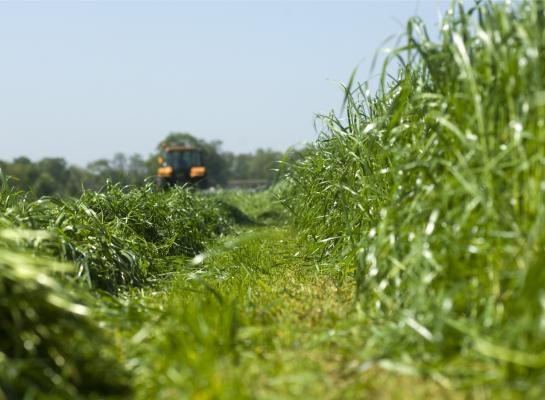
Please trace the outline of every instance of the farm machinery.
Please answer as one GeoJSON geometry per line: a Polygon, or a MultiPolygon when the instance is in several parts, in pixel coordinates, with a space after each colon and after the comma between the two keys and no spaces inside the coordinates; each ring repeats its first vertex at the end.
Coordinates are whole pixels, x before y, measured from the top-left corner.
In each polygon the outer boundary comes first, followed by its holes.
{"type": "Polygon", "coordinates": [[[174,185],[189,185],[204,188],[206,187],[206,168],[204,164],[202,150],[194,147],[177,145],[169,146],[164,145],[158,159],[157,182],[160,187],[165,188],[174,185]]]}

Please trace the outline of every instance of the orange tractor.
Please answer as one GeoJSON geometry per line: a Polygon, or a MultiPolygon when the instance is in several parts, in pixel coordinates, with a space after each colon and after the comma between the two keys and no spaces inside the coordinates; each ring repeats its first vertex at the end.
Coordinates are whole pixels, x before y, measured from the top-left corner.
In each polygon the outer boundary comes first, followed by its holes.
{"type": "Polygon", "coordinates": [[[165,188],[174,185],[187,185],[196,186],[202,188],[206,188],[206,168],[203,161],[203,153],[200,149],[188,146],[172,145],[174,146],[164,146],[158,159],[157,181],[160,187],[165,188]]]}

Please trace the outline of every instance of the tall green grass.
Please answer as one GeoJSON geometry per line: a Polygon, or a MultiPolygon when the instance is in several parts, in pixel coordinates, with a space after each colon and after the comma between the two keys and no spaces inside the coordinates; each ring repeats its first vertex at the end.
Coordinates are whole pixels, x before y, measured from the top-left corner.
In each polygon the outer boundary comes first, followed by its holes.
{"type": "Polygon", "coordinates": [[[142,286],[180,265],[180,261],[201,252],[209,241],[229,231],[233,217],[218,201],[178,188],[165,193],[156,191],[151,185],[141,188],[125,188],[111,184],[99,192],[87,191],[78,199],[62,199],[50,197],[34,199],[28,194],[12,190],[8,179],[2,178],[0,185],[0,398],[82,398],[127,397],[131,391],[131,381],[119,349],[109,336],[113,328],[105,329],[96,309],[107,308],[106,313],[114,313],[107,295],[92,294],[91,287],[115,294],[134,286],[142,286]]]}
{"type": "Polygon", "coordinates": [[[346,115],[342,118],[333,114],[323,117],[324,131],[311,150],[291,167],[287,177],[292,184],[285,197],[302,232],[312,243],[316,257],[332,257],[344,264],[346,273],[354,273],[358,282],[357,294],[371,327],[367,347],[358,350],[372,365],[429,376],[447,387],[455,385],[509,387],[535,397],[543,395],[545,374],[545,268],[545,19],[543,2],[521,1],[513,5],[481,2],[466,10],[456,3],[443,19],[438,40],[431,39],[422,20],[409,20],[405,35],[405,45],[389,54],[378,93],[370,96],[365,85],[350,84],[346,89],[346,115]],[[395,61],[400,69],[394,78],[386,74],[395,61]]]}
{"type": "Polygon", "coordinates": [[[16,242],[22,234],[26,240],[33,238],[38,240],[44,237],[43,231],[32,235],[27,232],[0,231],[0,397],[5,399],[62,398],[103,398],[113,396],[127,396],[132,392],[127,370],[119,360],[118,351],[94,318],[94,309],[84,304],[90,300],[86,294],[59,280],[57,275],[69,272],[72,267],[43,257],[37,257],[28,251],[21,250],[16,242]]]}
{"type": "Polygon", "coordinates": [[[34,201],[26,194],[9,190],[6,185],[0,196],[1,227],[35,230],[43,230],[49,234],[41,241],[20,241],[20,245],[33,249],[38,253],[74,263],[73,277],[90,285],[113,292],[122,287],[142,285],[149,277],[169,269],[170,256],[192,256],[202,251],[209,240],[228,231],[232,220],[230,214],[216,200],[202,196],[181,188],[175,188],[167,193],[159,192],[150,184],[141,188],[124,188],[119,185],[109,185],[101,191],[85,191],[79,199],[61,199],[48,196],[34,201]]]}

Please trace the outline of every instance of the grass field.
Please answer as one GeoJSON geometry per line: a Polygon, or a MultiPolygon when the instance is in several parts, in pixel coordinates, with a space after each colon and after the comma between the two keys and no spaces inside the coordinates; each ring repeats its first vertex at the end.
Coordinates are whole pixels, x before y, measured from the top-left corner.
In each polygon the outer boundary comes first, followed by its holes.
{"type": "Polygon", "coordinates": [[[543,266],[545,258],[545,13],[541,2],[520,1],[513,5],[484,2],[467,9],[457,6],[445,16],[439,41],[432,40],[419,20],[409,20],[402,44],[386,61],[400,67],[395,77],[384,75],[380,91],[369,95],[365,84],[347,83],[344,115],[324,115],[322,133],[315,143],[299,153],[285,156],[278,185],[262,193],[226,192],[206,194],[179,189],[159,193],[154,187],[126,188],[110,185],[100,192],[86,191],[80,199],[34,198],[10,189],[9,180],[3,180],[0,197],[0,398],[142,398],[235,399],[450,398],[454,399],[541,398],[545,395],[545,277],[543,266]]]}

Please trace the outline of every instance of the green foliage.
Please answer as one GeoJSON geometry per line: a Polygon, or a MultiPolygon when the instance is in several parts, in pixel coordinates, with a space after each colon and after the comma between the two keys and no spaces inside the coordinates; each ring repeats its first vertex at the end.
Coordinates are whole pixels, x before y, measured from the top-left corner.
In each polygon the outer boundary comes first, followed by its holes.
{"type": "Polygon", "coordinates": [[[282,189],[281,185],[276,185],[264,191],[251,192],[239,190],[225,190],[219,191],[214,194],[214,198],[224,206],[232,210],[231,214],[235,222],[240,225],[255,224],[271,225],[272,224],[278,225],[286,222],[288,218],[286,208],[281,205],[280,200],[282,189]]]}
{"type": "Polygon", "coordinates": [[[545,80],[545,36],[543,7],[537,2],[525,1],[511,5],[482,2],[467,11],[460,5],[444,18],[439,42],[431,41],[422,22],[415,18],[407,24],[406,45],[393,53],[387,62],[402,60],[396,80],[383,78],[382,89],[375,97],[368,96],[365,85],[346,88],[346,119],[331,115],[324,117],[324,132],[307,156],[295,163],[287,176],[292,185],[285,200],[302,232],[311,240],[318,256],[332,256],[345,265],[347,273],[355,272],[362,307],[375,327],[361,353],[378,365],[385,360],[397,368],[431,376],[446,385],[509,385],[534,397],[542,396],[545,371],[545,342],[543,334],[543,307],[545,228],[544,178],[545,174],[545,80]]]}
{"type": "MultiPolygon", "coordinates": [[[[541,3],[527,1],[513,5],[481,2],[467,11],[460,6],[444,18],[439,41],[432,41],[418,18],[407,24],[406,45],[391,54],[383,71],[395,60],[400,61],[397,77],[387,79],[385,71],[378,94],[370,96],[365,85],[347,84],[345,117],[323,116],[324,130],[316,144],[291,157],[285,181],[273,190],[261,193],[224,192],[200,195],[178,188],[162,193],[150,185],[133,189],[111,184],[99,192],[85,191],[80,199],[32,198],[28,194],[12,191],[5,179],[0,190],[0,384],[4,397],[74,396],[106,396],[129,392],[125,368],[131,371],[136,398],[292,398],[329,396],[333,398],[386,397],[455,398],[462,390],[461,398],[543,398],[545,371],[544,299],[545,219],[545,57],[545,15],[541,3]],[[275,191],[292,214],[298,231],[256,228],[207,248],[210,239],[227,232],[233,220],[249,225],[282,222],[275,191]],[[99,296],[100,314],[83,305],[94,302],[83,284],[76,293],[72,283],[84,282],[119,294],[99,296]],[[116,337],[116,346],[103,338],[116,337]]],[[[29,160],[19,159],[16,166],[30,176],[34,173],[29,160]]],[[[59,176],[51,173],[39,183],[45,188],[59,176]]],[[[99,162],[93,167],[100,176],[110,163],[99,162]]],[[[184,133],[169,139],[188,139],[184,133]]]]}
{"type": "Polygon", "coordinates": [[[256,179],[260,179],[272,182],[276,177],[275,171],[277,162],[282,158],[282,153],[280,152],[269,149],[257,149],[255,153],[232,154],[230,153],[224,154],[229,160],[229,178],[235,180],[256,179]]]}
{"type": "Polygon", "coordinates": [[[68,165],[64,158],[47,158],[34,162],[25,157],[19,157],[10,162],[0,161],[0,171],[5,175],[14,177],[11,184],[21,190],[30,191],[39,196],[59,195],[64,197],[81,195],[83,188],[97,190],[104,186],[108,180],[126,185],[143,185],[146,179],[154,174],[156,165],[136,154],[127,158],[124,154],[119,153],[114,156],[112,160],[102,159],[91,162],[84,168],[68,165]]]}
{"type": "MultiPolygon", "coordinates": [[[[63,197],[80,196],[84,190],[99,190],[109,182],[118,183],[122,185],[144,186],[147,180],[156,175],[157,165],[157,153],[145,158],[137,154],[127,156],[122,153],[117,153],[110,159],[99,159],[91,162],[84,168],[67,164],[63,158],[47,158],[34,162],[25,157],[19,157],[10,162],[0,161],[0,171],[5,175],[15,177],[10,183],[21,190],[30,191],[37,196],[59,195],[63,197]]],[[[237,154],[221,151],[221,142],[216,140],[209,142],[195,137],[187,133],[171,133],[158,146],[159,150],[163,144],[185,144],[203,149],[208,173],[208,178],[211,186],[225,186],[229,180],[264,180],[271,184],[276,176],[274,170],[276,162],[282,157],[281,153],[267,149],[258,149],[255,153],[237,154]]]]}
{"type": "Polygon", "coordinates": [[[253,153],[234,154],[230,152],[221,151],[222,142],[218,140],[208,141],[196,137],[188,133],[183,133],[175,132],[170,134],[158,145],[157,150],[160,151],[163,145],[185,145],[198,148],[203,150],[205,163],[208,171],[208,179],[211,186],[225,186],[229,180],[249,180],[260,179],[272,182],[276,175],[273,170],[277,161],[281,159],[283,153],[269,149],[258,149],[253,153]]]}
{"type": "Polygon", "coordinates": [[[230,223],[226,214],[213,199],[197,195],[181,188],[176,188],[166,193],[158,192],[152,184],[139,188],[123,188],[119,185],[109,185],[100,192],[87,191],[78,199],[43,198],[36,201],[29,200],[25,195],[4,189],[0,194],[0,208],[6,222],[16,227],[26,229],[40,229],[52,234],[45,241],[25,244],[39,253],[75,263],[73,274],[78,279],[108,291],[115,291],[121,286],[142,285],[148,277],[170,267],[168,256],[191,256],[203,250],[208,240],[227,231],[230,223]]]}
{"type": "MultiPolygon", "coordinates": [[[[301,260],[293,256],[298,247],[292,232],[269,227],[247,230],[237,237],[229,237],[217,243],[200,257],[169,280],[162,283],[161,290],[153,289],[134,294],[127,298],[127,306],[121,307],[119,320],[113,321],[122,336],[129,338],[123,341],[131,364],[137,365],[135,377],[135,397],[143,399],[196,398],[210,399],[299,398],[306,397],[319,398],[326,392],[333,398],[351,398],[358,392],[356,388],[338,387],[325,362],[324,354],[332,355],[340,350],[329,339],[328,333],[345,310],[334,285],[324,276],[316,276],[300,264],[301,260]],[[316,355],[321,355],[320,362],[313,361],[316,355]]],[[[358,380],[351,380],[351,385],[358,386],[358,380]]]]}
{"type": "Polygon", "coordinates": [[[331,265],[313,263],[300,255],[301,242],[294,240],[296,233],[289,228],[253,227],[215,243],[204,253],[176,273],[152,288],[130,293],[120,301],[114,319],[110,322],[121,341],[129,364],[135,366],[134,383],[135,399],[201,398],[206,399],[299,399],[303,398],[330,399],[372,398],[389,399],[422,398],[466,398],[453,391],[447,391],[434,382],[423,382],[415,378],[401,378],[382,372],[364,370],[357,351],[366,343],[366,327],[361,324],[362,317],[354,307],[352,280],[341,286],[330,272],[331,265]]]}
{"type": "MultiPolygon", "coordinates": [[[[202,251],[209,240],[226,232],[230,226],[228,215],[218,202],[177,187],[166,193],[156,191],[152,184],[139,188],[123,188],[119,185],[110,185],[100,192],[86,191],[80,199],[43,198],[35,201],[26,193],[14,191],[8,179],[2,177],[0,184],[0,327],[0,395],[9,398],[40,398],[45,395],[56,398],[127,396],[130,391],[129,376],[117,349],[107,338],[110,330],[98,325],[95,308],[84,305],[98,303],[78,282],[87,282],[90,286],[118,293],[120,288],[149,283],[161,273],[165,273],[180,265],[180,260],[202,251]],[[71,262],[61,264],[54,259],[71,262]]],[[[108,304],[116,301],[106,295],[102,306],[109,315],[113,310],[108,304]]]]}
{"type": "Polygon", "coordinates": [[[27,251],[21,251],[16,244],[20,240],[40,240],[44,238],[44,232],[37,231],[33,233],[10,230],[0,230],[0,319],[0,397],[8,399],[24,399],[41,398],[47,393],[48,398],[103,398],[113,396],[127,396],[131,390],[128,373],[116,355],[117,350],[107,338],[105,333],[93,320],[93,310],[82,304],[82,294],[77,295],[54,277],[67,272],[73,267],[44,258],[36,257],[27,251]]]}

